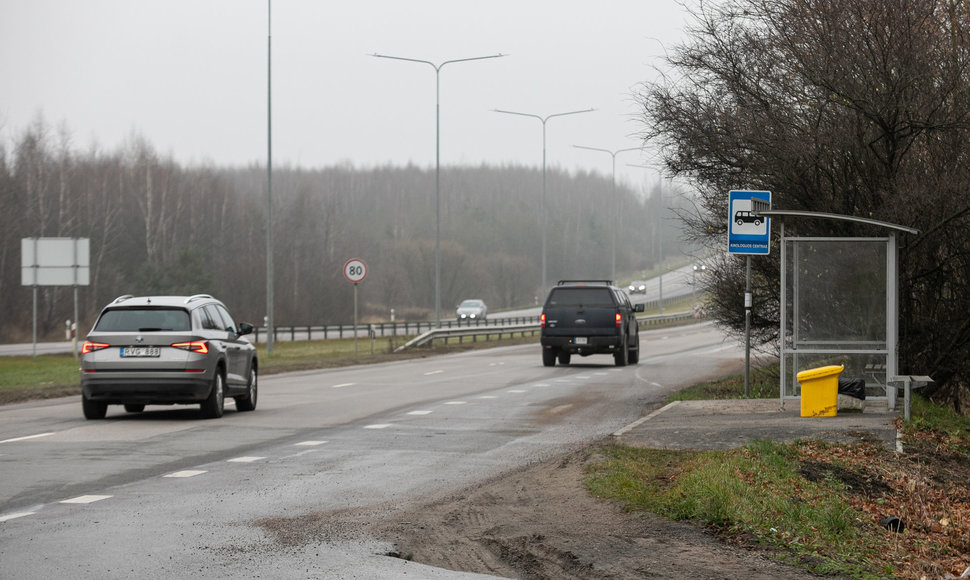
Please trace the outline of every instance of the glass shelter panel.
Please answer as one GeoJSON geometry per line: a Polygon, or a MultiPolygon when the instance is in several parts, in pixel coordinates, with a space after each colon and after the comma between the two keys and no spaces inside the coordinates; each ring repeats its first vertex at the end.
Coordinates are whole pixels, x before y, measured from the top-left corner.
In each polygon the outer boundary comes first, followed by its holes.
{"type": "Polygon", "coordinates": [[[783,396],[800,397],[800,387],[796,378],[798,372],[827,365],[846,365],[841,378],[865,378],[867,386],[867,397],[886,397],[887,363],[890,345],[887,321],[889,246],[887,238],[789,238],[784,241],[785,269],[783,277],[785,289],[782,355],[785,372],[781,380],[783,396]]]}

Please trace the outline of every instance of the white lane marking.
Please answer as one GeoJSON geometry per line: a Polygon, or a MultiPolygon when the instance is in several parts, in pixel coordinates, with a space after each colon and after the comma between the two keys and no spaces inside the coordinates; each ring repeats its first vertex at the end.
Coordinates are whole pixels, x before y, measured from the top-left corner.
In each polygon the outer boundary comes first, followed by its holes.
{"type": "Polygon", "coordinates": [[[392,426],[390,425],[392,424],[371,424],[373,425],[368,425],[363,428],[367,429],[384,429],[392,426]]]}
{"type": "Polygon", "coordinates": [[[15,519],[32,515],[33,515],[37,512],[17,512],[19,513],[14,513],[2,516],[0,516],[0,523],[15,519]]]}
{"type": "Polygon", "coordinates": [[[466,401],[449,401],[444,403],[446,405],[463,405],[467,403],[466,401]]]}
{"type": "Polygon", "coordinates": [[[187,478],[192,477],[206,473],[208,471],[202,470],[184,470],[182,471],[176,472],[163,476],[167,478],[187,478]]]}
{"type": "Polygon", "coordinates": [[[510,393],[514,393],[517,394],[521,393],[525,393],[527,392],[526,390],[518,389],[511,389],[506,392],[510,393]]]}
{"type": "Polygon", "coordinates": [[[73,498],[60,501],[59,503],[66,504],[87,504],[107,499],[113,497],[110,495],[84,495],[73,498]]]}
{"type": "Polygon", "coordinates": [[[532,386],[539,387],[546,387],[551,386],[547,383],[538,383],[532,386]]]}
{"type": "Polygon", "coordinates": [[[43,433],[32,435],[14,438],[4,440],[0,441],[0,444],[14,442],[29,440],[39,438],[50,436],[55,434],[55,432],[46,432],[48,433],[43,433]]]}
{"type": "Polygon", "coordinates": [[[239,457],[227,460],[227,462],[244,463],[249,463],[265,459],[265,457],[251,456],[242,456],[244,457],[239,457]]]}
{"type": "Polygon", "coordinates": [[[352,386],[356,384],[357,383],[345,383],[341,384],[334,385],[330,388],[342,388],[352,386]]]}
{"type": "Polygon", "coordinates": [[[432,413],[432,411],[430,410],[418,410],[407,413],[409,415],[427,415],[432,413]]]}
{"type": "Polygon", "coordinates": [[[661,408],[654,411],[646,416],[640,418],[628,425],[613,433],[614,438],[622,435],[646,421],[651,419],[664,412],[680,404],[682,401],[675,401],[668,404],[661,408]]]}
{"type": "Polygon", "coordinates": [[[445,371],[441,370],[436,370],[434,371],[430,371],[423,374],[426,376],[428,376],[442,373],[445,371]]]}
{"type": "Polygon", "coordinates": [[[316,446],[321,445],[327,443],[327,441],[309,440],[294,444],[294,446],[316,446]]]}
{"type": "Polygon", "coordinates": [[[498,398],[497,396],[489,395],[485,395],[478,397],[481,399],[494,399],[498,398]]]}

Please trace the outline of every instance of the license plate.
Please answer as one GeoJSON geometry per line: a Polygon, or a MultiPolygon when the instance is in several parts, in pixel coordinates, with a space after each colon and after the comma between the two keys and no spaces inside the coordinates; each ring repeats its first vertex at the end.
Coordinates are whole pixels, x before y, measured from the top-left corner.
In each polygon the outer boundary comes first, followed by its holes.
{"type": "Polygon", "coordinates": [[[587,344],[587,337],[577,337],[574,339],[574,343],[578,345],[583,345],[587,344]]]}
{"type": "Polygon", "coordinates": [[[160,348],[156,346],[130,346],[121,348],[121,357],[125,358],[138,357],[160,357],[160,348]]]}

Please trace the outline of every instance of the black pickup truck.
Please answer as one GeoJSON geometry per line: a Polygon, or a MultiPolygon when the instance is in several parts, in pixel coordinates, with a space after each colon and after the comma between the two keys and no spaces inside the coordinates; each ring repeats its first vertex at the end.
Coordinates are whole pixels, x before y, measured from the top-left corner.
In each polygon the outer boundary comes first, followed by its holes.
{"type": "Polygon", "coordinates": [[[616,366],[638,363],[639,357],[639,337],[636,313],[644,310],[644,304],[633,305],[625,293],[608,280],[561,280],[549,293],[540,316],[542,356],[544,366],[555,366],[557,359],[560,364],[569,364],[572,354],[587,356],[595,354],[612,354],[616,366]]]}

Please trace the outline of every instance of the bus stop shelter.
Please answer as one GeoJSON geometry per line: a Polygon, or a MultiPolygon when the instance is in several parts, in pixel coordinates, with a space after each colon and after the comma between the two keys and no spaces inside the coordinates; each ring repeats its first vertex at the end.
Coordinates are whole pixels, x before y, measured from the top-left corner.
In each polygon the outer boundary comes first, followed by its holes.
{"type": "Polygon", "coordinates": [[[780,224],[781,266],[780,307],[780,390],[781,404],[801,396],[797,375],[799,371],[830,365],[844,365],[843,378],[862,378],[866,381],[866,400],[885,400],[890,410],[895,408],[898,370],[897,359],[898,335],[898,246],[896,236],[900,233],[918,234],[918,230],[900,225],[869,219],[820,212],[759,209],[758,214],[777,219],[780,224]],[[883,237],[790,237],[785,230],[786,220],[812,218],[844,221],[880,228],[888,233],[883,237]]]}

